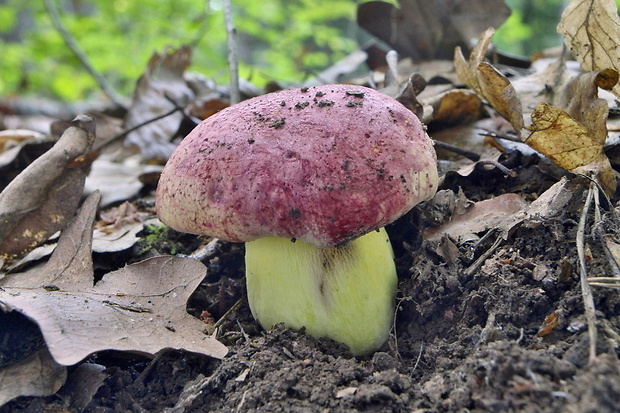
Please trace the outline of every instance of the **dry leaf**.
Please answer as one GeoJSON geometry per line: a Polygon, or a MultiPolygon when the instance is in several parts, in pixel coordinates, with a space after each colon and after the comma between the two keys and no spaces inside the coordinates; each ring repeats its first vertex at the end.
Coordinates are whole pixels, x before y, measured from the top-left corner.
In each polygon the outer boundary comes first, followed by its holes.
{"type": "MultiPolygon", "coordinates": [[[[580,62],[582,69],[587,72],[611,68],[620,71],[620,21],[616,4],[614,0],[573,0],[564,11],[557,27],[558,33],[565,35],[565,43],[572,53],[576,60],[580,62]]],[[[616,96],[620,97],[620,86],[616,85],[613,89],[616,96]]]]}
{"type": "Polygon", "coordinates": [[[27,272],[11,274],[0,280],[0,287],[28,288],[33,287],[51,287],[65,290],[79,290],[92,288],[93,282],[93,270],[91,246],[92,242],[93,224],[100,195],[96,192],[87,197],[81,207],[79,213],[64,230],[52,255],[43,269],[37,268],[27,272]]]}
{"type": "Polygon", "coordinates": [[[15,398],[22,396],[47,396],[56,393],[65,382],[67,375],[66,367],[58,364],[45,348],[38,351],[27,358],[19,362],[0,369],[0,406],[15,398]]]}
{"type": "Polygon", "coordinates": [[[139,155],[133,155],[121,160],[116,159],[112,156],[107,155],[103,155],[93,162],[91,169],[85,183],[85,192],[89,193],[95,190],[100,191],[102,196],[101,207],[106,207],[116,202],[123,201],[130,199],[138,195],[140,191],[144,188],[144,184],[139,179],[142,174],[154,172],[159,173],[164,167],[160,165],[151,165],[143,163],[143,158],[139,155]]]}
{"type": "Polygon", "coordinates": [[[532,114],[532,132],[526,143],[534,149],[548,157],[557,165],[568,170],[593,177],[599,182],[608,195],[614,194],[616,186],[616,177],[608,159],[603,153],[603,148],[607,135],[607,122],[608,109],[606,100],[598,98],[598,88],[611,88],[618,80],[618,73],[610,69],[586,73],[567,83],[557,101],[566,106],[566,111],[554,106],[540,103],[532,114]]]}
{"type": "Polygon", "coordinates": [[[106,275],[93,287],[94,278],[91,255],[92,228],[99,194],[93,193],[84,203],[79,214],[63,232],[57,247],[49,261],[44,267],[25,273],[11,274],[0,280],[0,306],[5,309],[19,311],[37,323],[55,360],[62,365],[73,365],[94,352],[110,349],[132,351],[153,354],[165,348],[183,349],[219,358],[226,354],[227,348],[205,332],[206,325],[186,312],[187,299],[206,275],[206,266],[194,259],[162,256],[131,265],[106,275]]]}
{"type": "Polygon", "coordinates": [[[543,337],[549,334],[558,326],[558,322],[559,316],[556,312],[554,312],[546,316],[536,335],[538,337],[543,337]]]}
{"type": "Polygon", "coordinates": [[[609,90],[615,86],[618,81],[618,73],[611,69],[605,69],[600,71],[590,72],[582,75],[575,78],[566,85],[563,91],[560,106],[566,109],[567,113],[588,130],[595,140],[602,145],[604,144],[607,136],[607,130],[606,123],[609,111],[607,101],[598,97],[598,88],[609,90]]]}
{"type": "Polygon", "coordinates": [[[485,62],[481,62],[477,68],[478,81],[484,97],[495,111],[496,111],[510,123],[519,135],[524,126],[522,107],[521,102],[514,88],[511,83],[507,78],[491,65],[485,62]]]}
{"type": "MultiPolygon", "coordinates": [[[[132,98],[132,102],[125,119],[125,128],[129,129],[171,111],[175,104],[182,107],[190,103],[194,97],[194,93],[189,87],[183,76],[184,72],[191,63],[191,48],[186,45],[174,51],[167,50],[162,54],[154,53],[149,62],[144,74],[139,79],[132,98]]],[[[184,115],[180,110],[173,114],[143,126],[128,134],[124,142],[129,146],[137,146],[145,159],[167,159],[176,146],[170,142],[174,135],[178,130],[184,115]]]]}
{"type": "Polygon", "coordinates": [[[458,0],[399,0],[399,7],[382,1],[374,1],[366,2],[358,6],[357,21],[360,26],[388,44],[402,55],[416,60],[431,59],[449,59],[454,47],[459,45],[469,47],[469,42],[488,26],[498,27],[507,19],[511,12],[502,0],[480,0],[463,2],[458,0]]]}
{"type": "Polygon", "coordinates": [[[465,60],[460,48],[455,48],[454,61],[455,69],[459,78],[466,86],[475,91],[480,98],[486,100],[492,108],[496,110],[501,116],[508,120],[517,133],[520,134],[524,126],[521,101],[509,80],[489,63],[483,62],[485,54],[490,44],[495,29],[490,28],[481,34],[477,44],[472,51],[468,61],[465,60]]]}
{"type": "Polygon", "coordinates": [[[493,35],[495,31],[493,28],[489,28],[481,34],[477,43],[472,50],[470,54],[469,60],[465,60],[460,47],[455,47],[454,58],[454,64],[456,72],[460,80],[468,87],[476,92],[479,96],[484,98],[484,95],[479,83],[478,72],[478,67],[483,61],[487,50],[490,44],[493,35]]]}
{"type": "Polygon", "coordinates": [[[208,328],[204,323],[186,312],[187,301],[206,274],[206,268],[197,259],[159,256],[107,274],[95,287],[87,290],[68,290],[48,291],[43,288],[4,287],[0,293],[0,301],[8,308],[25,314],[39,325],[51,353],[56,361],[63,365],[74,365],[96,351],[117,350],[153,354],[167,348],[182,349],[219,358],[226,356],[227,348],[210,335],[203,333],[208,328]]]}
{"type": "Polygon", "coordinates": [[[433,121],[451,125],[458,124],[466,124],[472,122],[480,117],[481,113],[481,102],[478,96],[470,90],[454,89],[437,96],[441,99],[434,100],[433,105],[434,110],[433,115],[433,121]]]}
{"type": "Polygon", "coordinates": [[[591,135],[587,129],[576,121],[562,109],[541,102],[532,114],[533,126],[533,131],[525,143],[546,156],[559,166],[565,169],[569,170],[586,165],[602,154],[602,145],[591,135]]]}
{"type": "Polygon", "coordinates": [[[460,215],[453,216],[451,220],[442,226],[428,229],[425,233],[425,239],[429,240],[441,238],[445,234],[459,243],[463,241],[471,238],[471,234],[475,234],[483,232],[490,229],[497,228],[505,229],[501,224],[508,217],[526,209],[528,205],[518,194],[509,193],[485,200],[476,203],[467,208],[466,212],[460,215]]]}
{"type": "Polygon", "coordinates": [[[4,261],[5,266],[47,239],[51,235],[63,228],[68,220],[72,217],[80,199],[86,175],[81,169],[84,165],[74,162],[89,151],[94,139],[94,122],[90,117],[82,116],[73,121],[75,126],[68,128],[55,145],[26,168],[0,194],[0,262],[4,261]]]}

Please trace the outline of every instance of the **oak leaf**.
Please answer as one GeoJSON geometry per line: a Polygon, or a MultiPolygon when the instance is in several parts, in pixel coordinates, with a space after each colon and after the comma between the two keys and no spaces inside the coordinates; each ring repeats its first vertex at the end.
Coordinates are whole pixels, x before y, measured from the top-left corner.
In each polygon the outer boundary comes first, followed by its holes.
{"type": "MultiPolygon", "coordinates": [[[[557,27],[558,33],[565,35],[564,42],[571,51],[576,60],[580,63],[582,69],[587,72],[611,68],[620,71],[620,21],[615,0],[573,0],[564,11],[557,27]]],[[[620,84],[613,87],[614,94],[620,97],[620,84]]]]}

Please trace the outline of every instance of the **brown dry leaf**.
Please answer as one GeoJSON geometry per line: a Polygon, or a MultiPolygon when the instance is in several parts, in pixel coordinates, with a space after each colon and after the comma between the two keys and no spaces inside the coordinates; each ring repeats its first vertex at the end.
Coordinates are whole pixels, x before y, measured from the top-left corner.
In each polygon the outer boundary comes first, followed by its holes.
{"type": "Polygon", "coordinates": [[[102,196],[101,207],[104,208],[114,203],[130,199],[138,195],[145,185],[140,180],[140,176],[146,173],[159,173],[163,170],[163,166],[146,164],[140,155],[135,154],[120,160],[115,155],[103,155],[93,162],[91,169],[85,183],[85,192],[89,193],[95,190],[100,191],[102,196]]]}
{"type": "Polygon", "coordinates": [[[48,290],[41,288],[4,287],[0,293],[0,300],[5,307],[25,314],[39,325],[51,353],[56,361],[63,365],[74,365],[96,351],[115,350],[154,354],[166,348],[182,349],[219,358],[226,356],[227,348],[213,337],[205,333],[207,326],[196,318],[189,315],[186,310],[187,300],[205,276],[207,271],[202,263],[193,259],[168,256],[160,256],[108,273],[95,287],[85,290],[48,290]]]}
{"type": "Polygon", "coordinates": [[[458,77],[466,86],[475,91],[480,98],[488,101],[489,105],[510,123],[519,135],[524,127],[522,105],[520,99],[510,81],[489,63],[483,62],[486,51],[489,47],[494,31],[492,27],[481,34],[478,42],[472,51],[467,62],[458,46],[455,50],[454,57],[454,64],[458,77]]]}
{"type": "Polygon", "coordinates": [[[593,137],[585,127],[581,125],[563,110],[545,103],[540,103],[532,113],[533,131],[525,143],[546,156],[559,166],[565,169],[569,170],[586,165],[602,154],[602,144],[593,137]]]}
{"type": "MultiPolygon", "coordinates": [[[[573,0],[564,11],[557,27],[558,33],[565,35],[565,44],[572,52],[576,60],[580,62],[582,69],[587,72],[611,68],[620,71],[620,21],[615,0],[573,0]]],[[[620,98],[620,86],[615,84],[613,91],[620,98]]]]}
{"type": "Polygon", "coordinates": [[[573,79],[563,89],[559,104],[560,107],[566,108],[567,113],[587,129],[596,141],[602,145],[604,144],[607,136],[607,128],[606,124],[609,110],[607,101],[598,97],[598,88],[610,90],[617,84],[619,76],[615,70],[609,69],[598,71],[590,72],[577,77],[573,79]]]}
{"type": "Polygon", "coordinates": [[[186,312],[187,299],[206,275],[206,267],[195,259],[164,256],[144,261],[107,274],[94,287],[91,254],[92,228],[99,194],[93,193],[85,202],[78,216],[61,235],[58,246],[47,264],[42,268],[25,273],[11,274],[0,280],[0,306],[7,310],[16,310],[29,317],[39,325],[51,353],[57,362],[64,365],[73,365],[94,352],[110,349],[154,354],[165,348],[183,349],[219,358],[226,354],[227,348],[211,336],[204,333],[206,325],[186,312]]]}
{"type": "Polygon", "coordinates": [[[517,95],[515,89],[507,78],[491,65],[485,62],[478,64],[477,71],[479,83],[484,97],[495,111],[496,111],[510,123],[518,134],[522,131],[524,125],[521,101],[517,95]]]}
{"type": "MultiPolygon", "coordinates": [[[[182,75],[190,64],[192,52],[190,46],[183,46],[176,50],[166,50],[163,54],[154,53],[149,62],[145,72],[138,81],[132,97],[132,102],[125,119],[125,128],[129,129],[171,111],[174,107],[172,101],[177,105],[182,107],[190,103],[195,95],[182,75]]],[[[167,159],[176,146],[170,142],[174,135],[178,130],[184,115],[179,111],[159,120],[150,123],[128,134],[125,140],[127,146],[137,146],[145,159],[167,159]]]]}
{"type": "Polygon", "coordinates": [[[608,106],[606,100],[598,98],[598,88],[609,89],[618,82],[618,73],[610,68],[601,71],[586,73],[574,79],[565,86],[558,101],[566,107],[566,111],[544,103],[539,104],[532,114],[533,130],[526,143],[534,149],[548,157],[560,167],[596,178],[608,195],[614,194],[616,186],[616,177],[608,159],[603,153],[603,148],[607,135],[607,126],[608,106]]]}
{"type": "Polygon", "coordinates": [[[79,116],[74,122],[74,126],[68,128],[55,145],[26,168],[0,193],[0,263],[3,267],[30,250],[64,227],[73,214],[79,202],[86,175],[82,169],[84,165],[78,160],[89,151],[94,139],[94,121],[86,116],[79,116]]]}
{"type": "Polygon", "coordinates": [[[58,364],[52,357],[47,349],[43,348],[22,361],[16,363],[0,369],[0,406],[15,398],[22,396],[47,396],[56,393],[66,381],[67,373],[66,367],[58,364]]]}
{"type": "Polygon", "coordinates": [[[495,31],[493,28],[488,28],[481,34],[477,43],[472,50],[470,54],[469,61],[465,59],[460,47],[456,47],[454,53],[454,62],[455,70],[460,80],[468,87],[476,92],[481,97],[485,97],[479,83],[478,71],[478,67],[483,61],[487,50],[490,44],[493,35],[495,31]]]}
{"type": "Polygon", "coordinates": [[[466,124],[472,122],[480,117],[482,104],[478,96],[471,91],[459,89],[457,90],[451,90],[441,95],[439,99],[433,102],[434,104],[433,121],[452,125],[455,124],[466,124]]]}
{"type": "Polygon", "coordinates": [[[486,200],[480,201],[468,207],[464,213],[460,215],[453,216],[451,220],[440,227],[430,228],[425,231],[425,239],[429,240],[441,238],[445,234],[459,243],[463,241],[471,238],[471,234],[475,234],[483,232],[490,229],[499,228],[508,230],[511,228],[504,228],[502,223],[506,218],[526,209],[528,205],[519,194],[509,193],[486,200]]]}
{"type": "Polygon", "coordinates": [[[433,59],[449,59],[454,47],[459,45],[468,47],[470,39],[475,37],[488,26],[499,27],[510,14],[510,10],[502,0],[472,0],[465,2],[458,0],[399,0],[399,7],[383,1],[374,1],[366,2],[358,6],[357,21],[360,26],[388,44],[402,55],[416,60],[433,59]]]}

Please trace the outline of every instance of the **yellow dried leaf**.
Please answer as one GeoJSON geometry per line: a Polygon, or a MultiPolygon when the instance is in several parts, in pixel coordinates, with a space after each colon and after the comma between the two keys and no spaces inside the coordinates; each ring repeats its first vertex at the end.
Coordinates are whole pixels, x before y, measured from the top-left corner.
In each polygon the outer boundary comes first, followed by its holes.
{"type": "Polygon", "coordinates": [[[490,44],[493,35],[495,31],[493,28],[489,28],[481,34],[477,43],[472,50],[468,62],[464,57],[460,47],[455,48],[454,64],[457,75],[462,82],[468,87],[476,92],[481,98],[483,95],[478,80],[477,70],[478,66],[484,59],[487,50],[490,44]]]}
{"type": "MultiPolygon", "coordinates": [[[[558,33],[565,35],[565,43],[581,66],[585,72],[610,68],[620,71],[620,46],[618,42],[620,38],[620,20],[615,0],[573,0],[564,11],[557,27],[558,33]]],[[[612,92],[620,97],[620,86],[616,84],[612,92]]]]}
{"type": "Polygon", "coordinates": [[[497,111],[501,116],[508,120],[518,134],[523,129],[524,125],[521,102],[514,88],[508,79],[490,64],[483,62],[478,65],[477,72],[480,87],[484,97],[489,103],[493,109],[497,111]]]}
{"type": "Polygon", "coordinates": [[[585,127],[581,125],[563,110],[545,103],[540,103],[532,113],[533,131],[526,142],[531,147],[546,156],[559,166],[565,169],[570,170],[589,164],[601,154],[603,146],[585,127]]]}

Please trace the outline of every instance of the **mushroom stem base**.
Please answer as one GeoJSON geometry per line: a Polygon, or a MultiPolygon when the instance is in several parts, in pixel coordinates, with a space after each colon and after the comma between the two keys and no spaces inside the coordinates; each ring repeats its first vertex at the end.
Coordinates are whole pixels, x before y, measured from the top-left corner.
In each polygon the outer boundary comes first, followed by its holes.
{"type": "Polygon", "coordinates": [[[315,337],[327,337],[347,345],[353,354],[364,354],[376,350],[387,340],[394,315],[394,296],[397,284],[397,279],[393,252],[386,232],[383,228],[367,234],[340,247],[322,249],[300,241],[293,242],[287,238],[267,237],[246,243],[246,274],[249,305],[254,316],[266,330],[279,322],[293,329],[305,328],[308,333],[315,337]]]}

